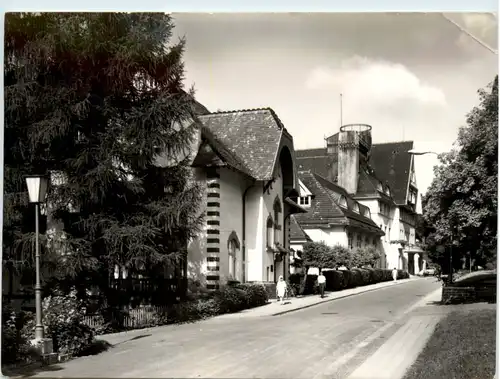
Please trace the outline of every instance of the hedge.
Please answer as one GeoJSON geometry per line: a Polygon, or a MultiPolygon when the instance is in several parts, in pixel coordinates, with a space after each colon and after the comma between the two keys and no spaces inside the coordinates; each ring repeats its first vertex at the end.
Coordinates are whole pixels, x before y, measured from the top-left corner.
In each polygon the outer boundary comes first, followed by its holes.
{"type": "MultiPolygon", "coordinates": [[[[355,268],[357,269],[345,270],[326,270],[322,272],[326,278],[326,290],[331,291],[339,291],[344,289],[358,287],[393,280],[392,275],[392,270],[388,269],[373,268],[361,269],[355,268]]],[[[300,287],[304,277],[304,273],[295,273],[290,275],[289,279],[289,283],[294,289],[296,294],[299,294],[300,287]]],[[[317,293],[317,287],[316,285],[317,275],[307,275],[306,286],[304,294],[313,294],[317,293]]],[[[403,270],[398,270],[398,279],[405,279],[409,278],[409,273],[403,270]]]]}
{"type": "Polygon", "coordinates": [[[178,323],[191,322],[223,314],[236,312],[264,305],[268,302],[269,296],[265,286],[260,284],[241,284],[232,286],[223,286],[220,290],[212,292],[207,296],[189,301],[177,303],[168,309],[166,318],[168,324],[178,323]]]}

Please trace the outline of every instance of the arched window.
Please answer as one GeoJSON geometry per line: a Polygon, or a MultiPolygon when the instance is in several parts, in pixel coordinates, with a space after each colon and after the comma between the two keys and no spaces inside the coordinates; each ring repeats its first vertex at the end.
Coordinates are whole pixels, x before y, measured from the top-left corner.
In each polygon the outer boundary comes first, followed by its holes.
{"type": "Polygon", "coordinates": [[[273,243],[273,228],[274,224],[271,215],[269,215],[266,225],[266,246],[270,248],[272,247],[273,243]]]}
{"type": "Polygon", "coordinates": [[[240,277],[240,272],[239,267],[240,263],[238,258],[238,254],[240,247],[239,238],[238,240],[237,234],[233,231],[230,235],[228,239],[228,276],[233,279],[240,280],[239,275],[240,277]]]}
{"type": "Polygon", "coordinates": [[[281,202],[280,201],[279,197],[276,197],[276,198],[273,205],[274,219],[274,243],[280,243],[282,242],[280,237],[282,228],[280,224],[280,216],[282,212],[281,202]]]}

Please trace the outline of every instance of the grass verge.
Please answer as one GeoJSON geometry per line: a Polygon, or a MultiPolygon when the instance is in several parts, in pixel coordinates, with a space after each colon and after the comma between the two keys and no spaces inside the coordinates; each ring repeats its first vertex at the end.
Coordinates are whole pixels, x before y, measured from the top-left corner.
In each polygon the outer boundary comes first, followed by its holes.
{"type": "Polygon", "coordinates": [[[449,314],[438,324],[434,333],[412,367],[407,372],[403,379],[437,378],[442,379],[488,379],[493,378],[495,371],[495,348],[496,312],[492,308],[482,310],[456,311],[449,314]]]}

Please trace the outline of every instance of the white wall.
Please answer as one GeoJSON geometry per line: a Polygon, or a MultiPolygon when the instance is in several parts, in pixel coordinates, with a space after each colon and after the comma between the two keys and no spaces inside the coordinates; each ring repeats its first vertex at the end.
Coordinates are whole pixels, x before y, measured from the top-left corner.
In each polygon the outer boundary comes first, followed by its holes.
{"type": "Polygon", "coordinates": [[[246,237],[247,281],[262,281],[263,254],[263,247],[265,243],[265,236],[263,232],[265,229],[265,223],[267,216],[264,218],[264,210],[263,187],[262,182],[257,182],[255,186],[248,191],[246,197],[246,237]]]}
{"type": "Polygon", "coordinates": [[[345,231],[343,226],[334,226],[326,229],[312,228],[303,227],[306,232],[314,242],[319,242],[323,241],[329,246],[334,246],[338,244],[343,246],[347,246],[347,235],[345,231]]]}
{"type": "Polygon", "coordinates": [[[242,233],[243,221],[243,193],[250,183],[240,174],[227,168],[220,168],[220,252],[220,263],[219,261],[221,283],[223,283],[228,279],[229,273],[229,261],[228,238],[234,230],[240,243],[240,248],[236,254],[236,268],[235,279],[243,281],[243,271],[242,250],[241,246],[243,237],[242,233]]]}

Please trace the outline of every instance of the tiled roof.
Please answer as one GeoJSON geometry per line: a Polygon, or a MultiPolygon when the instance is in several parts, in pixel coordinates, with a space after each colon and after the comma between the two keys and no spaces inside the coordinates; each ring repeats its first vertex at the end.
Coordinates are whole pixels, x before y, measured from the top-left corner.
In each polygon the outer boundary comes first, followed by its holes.
{"type": "Polygon", "coordinates": [[[366,228],[376,232],[381,232],[373,220],[362,215],[368,208],[358,203],[360,211],[359,214],[353,211],[353,207],[356,202],[343,188],[329,181],[323,177],[310,171],[299,171],[299,178],[313,195],[309,212],[305,214],[296,215],[297,220],[301,225],[328,223],[342,225],[356,225],[363,224],[366,228]],[[338,202],[341,196],[346,197],[348,208],[346,209],[340,206],[338,202]]]}
{"type": "Polygon", "coordinates": [[[316,148],[314,149],[296,150],[296,158],[307,157],[324,156],[328,153],[326,148],[316,148]]]}
{"type": "MultiPolygon", "coordinates": [[[[251,173],[241,160],[220,141],[209,128],[202,126],[201,130],[202,132],[202,136],[204,137],[211,147],[213,147],[220,156],[225,163],[231,167],[251,177],[251,173]]],[[[196,165],[196,159],[193,165],[196,165]]],[[[197,159],[200,158],[198,154],[197,159]]]]}
{"type": "Polygon", "coordinates": [[[309,236],[307,234],[302,228],[297,221],[294,215],[290,216],[290,239],[295,240],[311,240],[309,236]]]}
{"type": "Polygon", "coordinates": [[[300,151],[296,151],[296,159],[298,170],[309,171],[320,174],[324,177],[328,177],[329,176],[332,165],[337,165],[336,160],[334,160],[334,157],[325,155],[321,156],[305,156],[298,153],[304,152],[299,150],[300,151]]]}
{"type": "Polygon", "coordinates": [[[313,197],[310,208],[308,208],[308,213],[297,215],[295,217],[299,224],[324,223],[340,223],[346,224],[347,222],[342,211],[328,192],[321,185],[317,180],[311,171],[299,171],[298,174],[299,178],[313,195],[313,197]]]}
{"type": "Polygon", "coordinates": [[[406,195],[410,173],[411,154],[407,152],[413,148],[413,141],[403,141],[405,142],[386,143],[373,145],[371,151],[370,164],[374,169],[380,179],[388,184],[392,192],[392,197],[397,204],[406,204],[406,195]]]}
{"type": "Polygon", "coordinates": [[[347,201],[348,209],[340,208],[344,215],[346,217],[351,220],[356,220],[370,226],[374,227],[378,229],[378,227],[374,221],[370,218],[363,216],[364,212],[369,211],[368,207],[357,202],[349,195],[345,189],[339,186],[316,174],[314,174],[317,181],[328,191],[332,193],[332,198],[337,202],[340,196],[344,196],[347,201]],[[358,204],[360,213],[353,212],[354,203],[358,204]]]}
{"type": "Polygon", "coordinates": [[[253,178],[259,180],[269,180],[272,178],[275,161],[281,138],[284,129],[283,125],[273,110],[269,108],[244,110],[225,112],[220,112],[199,116],[200,121],[225,148],[243,164],[253,178]]]}

